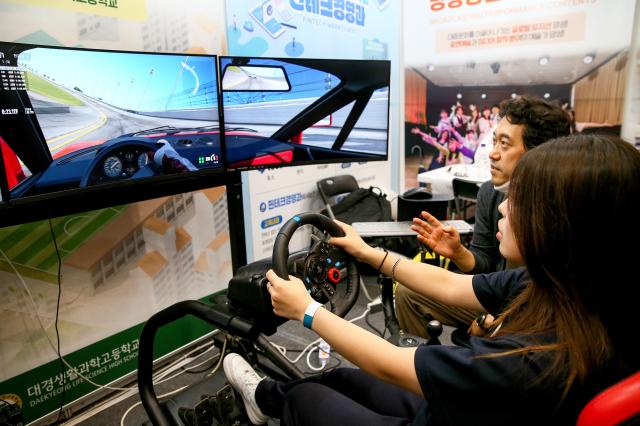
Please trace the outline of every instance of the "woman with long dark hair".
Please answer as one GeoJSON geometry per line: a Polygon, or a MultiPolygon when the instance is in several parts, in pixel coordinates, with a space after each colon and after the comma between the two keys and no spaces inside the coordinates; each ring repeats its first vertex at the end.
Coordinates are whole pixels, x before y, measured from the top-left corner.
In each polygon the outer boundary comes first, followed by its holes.
{"type": "MultiPolygon", "coordinates": [[[[259,423],[271,416],[281,418],[283,424],[315,425],[364,424],[369,425],[412,424],[471,424],[476,425],[573,424],[583,406],[599,391],[640,369],[640,355],[633,320],[630,315],[637,303],[637,250],[622,249],[640,241],[640,228],[636,223],[640,197],[640,153],[624,141],[596,136],[576,135],[550,141],[523,154],[512,175],[507,199],[500,205],[499,233],[500,250],[504,257],[526,267],[488,274],[464,275],[416,262],[369,247],[350,226],[341,224],[347,236],[329,240],[361,261],[366,262],[412,289],[443,303],[489,312],[496,317],[486,337],[470,337],[470,347],[444,346],[397,347],[317,306],[311,299],[301,280],[284,281],[268,271],[269,287],[275,314],[298,321],[310,316],[305,323],[360,369],[341,369],[289,383],[261,379],[239,355],[228,355],[224,361],[225,372],[232,385],[240,391],[252,421],[259,423]]],[[[414,229],[422,240],[429,238],[430,224],[414,218],[414,229]]]]}

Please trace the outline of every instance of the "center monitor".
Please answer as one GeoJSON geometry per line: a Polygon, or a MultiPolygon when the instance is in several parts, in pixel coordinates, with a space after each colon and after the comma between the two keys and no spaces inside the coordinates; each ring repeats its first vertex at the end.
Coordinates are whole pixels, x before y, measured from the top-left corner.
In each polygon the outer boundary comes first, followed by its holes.
{"type": "MultiPolygon", "coordinates": [[[[86,189],[100,187],[120,188],[135,182],[145,182],[145,187],[138,186],[142,199],[152,196],[148,182],[166,181],[179,176],[217,171],[224,172],[219,124],[219,105],[216,55],[142,53],[50,47],[1,42],[0,47],[0,136],[3,201],[12,201],[47,195],[51,199],[61,192],[72,190],[79,194],[86,189]]],[[[117,192],[113,191],[108,195],[117,203],[117,192]]]]}
{"type": "Polygon", "coordinates": [[[389,91],[390,61],[315,59],[274,59],[239,57],[220,57],[223,114],[225,129],[226,162],[228,170],[244,170],[268,167],[302,165],[306,164],[386,160],[388,155],[389,91]]]}

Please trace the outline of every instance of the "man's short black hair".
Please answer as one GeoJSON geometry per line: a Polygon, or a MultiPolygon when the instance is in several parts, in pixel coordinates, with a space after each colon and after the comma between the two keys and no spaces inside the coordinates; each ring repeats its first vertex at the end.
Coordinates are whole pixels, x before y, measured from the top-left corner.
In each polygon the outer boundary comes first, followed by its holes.
{"type": "Polygon", "coordinates": [[[512,99],[502,101],[500,105],[500,117],[505,117],[512,124],[524,126],[523,137],[525,148],[529,150],[549,140],[559,137],[569,135],[571,126],[571,119],[568,113],[561,108],[557,103],[551,103],[533,95],[529,95],[525,94],[512,99]]]}

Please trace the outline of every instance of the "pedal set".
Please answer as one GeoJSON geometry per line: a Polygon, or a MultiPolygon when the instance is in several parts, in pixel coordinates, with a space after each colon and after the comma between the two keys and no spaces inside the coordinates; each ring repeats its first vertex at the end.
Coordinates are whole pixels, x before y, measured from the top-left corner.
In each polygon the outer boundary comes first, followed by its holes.
{"type": "Polygon", "coordinates": [[[189,426],[212,426],[216,425],[227,426],[236,426],[245,423],[245,415],[240,405],[236,403],[236,396],[231,386],[228,384],[223,387],[214,395],[202,395],[200,401],[192,408],[180,407],[178,413],[182,421],[189,426]]]}

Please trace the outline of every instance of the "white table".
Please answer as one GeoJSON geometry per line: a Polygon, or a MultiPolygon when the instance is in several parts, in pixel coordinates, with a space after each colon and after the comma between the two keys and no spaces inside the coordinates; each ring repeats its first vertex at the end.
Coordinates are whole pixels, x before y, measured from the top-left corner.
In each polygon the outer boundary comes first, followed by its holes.
{"type": "Polygon", "coordinates": [[[455,164],[448,166],[418,174],[418,182],[431,187],[431,191],[434,195],[438,194],[454,196],[452,184],[453,179],[456,178],[476,183],[480,186],[484,182],[492,178],[488,169],[484,167],[480,168],[472,164],[455,164]]]}

